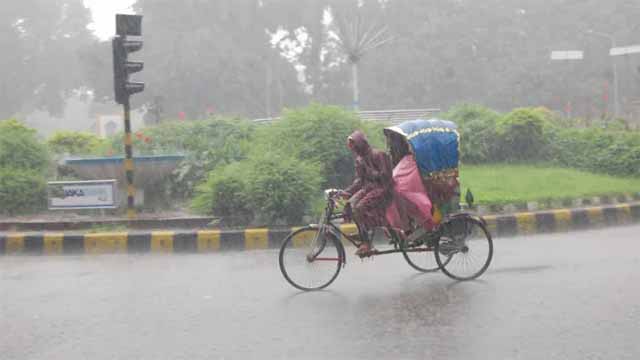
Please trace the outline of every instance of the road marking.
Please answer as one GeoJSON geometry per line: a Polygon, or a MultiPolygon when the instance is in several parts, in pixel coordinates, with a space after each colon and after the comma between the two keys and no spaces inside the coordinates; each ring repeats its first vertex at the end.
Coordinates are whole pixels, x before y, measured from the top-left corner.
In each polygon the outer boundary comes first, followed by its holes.
{"type": "Polygon", "coordinates": [[[556,223],[556,231],[568,231],[572,220],[571,211],[566,209],[562,209],[558,210],[553,210],[552,212],[554,216],[556,223]]]}
{"type": "Polygon", "coordinates": [[[64,233],[45,233],[43,237],[43,253],[48,255],[55,254],[61,254],[63,251],[63,241],[64,233]]]}
{"type": "MultiPolygon", "coordinates": [[[[318,231],[303,231],[293,236],[292,240],[293,246],[293,247],[298,248],[306,247],[310,246],[310,242],[314,237],[317,232],[318,231]]],[[[291,230],[296,231],[302,228],[303,227],[295,227],[291,230]]],[[[314,229],[312,230],[316,230],[318,229],[314,229]]]]}
{"type": "Polygon", "coordinates": [[[616,209],[617,219],[619,224],[627,224],[632,222],[631,209],[629,204],[619,204],[614,206],[616,209]]]}
{"type": "Polygon", "coordinates": [[[220,248],[220,230],[207,230],[203,231],[197,231],[197,248],[198,252],[205,252],[218,251],[220,248]]]}
{"type": "Polygon", "coordinates": [[[6,239],[5,250],[5,254],[10,254],[19,253],[24,250],[24,233],[14,233],[7,235],[6,239]]]}
{"type": "Polygon", "coordinates": [[[258,229],[246,229],[244,232],[245,248],[246,250],[259,249],[268,249],[268,228],[260,228],[258,229]]]}
{"type": "Polygon", "coordinates": [[[604,220],[603,216],[602,209],[601,207],[591,207],[593,208],[588,208],[586,209],[587,215],[589,219],[590,225],[595,226],[600,226],[604,225],[604,220]]]}
{"type": "Polygon", "coordinates": [[[174,231],[152,231],[151,236],[151,252],[169,253],[173,252],[173,243],[174,231]]]}
{"type": "Polygon", "coordinates": [[[518,234],[532,234],[536,233],[537,227],[537,222],[536,218],[534,214],[529,212],[524,212],[522,213],[516,213],[515,215],[517,224],[517,228],[518,234]]]}
{"type": "Polygon", "coordinates": [[[85,253],[90,254],[117,253],[127,253],[128,233],[95,233],[93,234],[85,234],[84,239],[84,247],[85,253]]]}
{"type": "Polygon", "coordinates": [[[482,217],[485,221],[487,225],[487,228],[492,235],[496,237],[497,231],[497,217],[493,215],[488,215],[490,216],[484,216],[482,217]]]}

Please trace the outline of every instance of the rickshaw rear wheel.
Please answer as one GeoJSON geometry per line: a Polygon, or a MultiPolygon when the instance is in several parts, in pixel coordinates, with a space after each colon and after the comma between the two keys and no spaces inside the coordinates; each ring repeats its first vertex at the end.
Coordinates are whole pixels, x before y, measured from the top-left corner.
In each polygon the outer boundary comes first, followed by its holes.
{"type": "Polygon", "coordinates": [[[345,251],[337,237],[330,231],[320,231],[320,227],[311,225],[299,229],[289,234],[282,243],[279,253],[279,267],[284,278],[295,288],[305,291],[321,290],[331,284],[337,277],[344,263],[345,251]]]}
{"type": "Polygon", "coordinates": [[[487,269],[491,262],[493,254],[493,244],[491,235],[483,222],[470,216],[461,216],[449,220],[442,224],[441,236],[436,243],[434,249],[436,261],[443,273],[453,279],[463,281],[475,279],[483,274],[487,269]]]}

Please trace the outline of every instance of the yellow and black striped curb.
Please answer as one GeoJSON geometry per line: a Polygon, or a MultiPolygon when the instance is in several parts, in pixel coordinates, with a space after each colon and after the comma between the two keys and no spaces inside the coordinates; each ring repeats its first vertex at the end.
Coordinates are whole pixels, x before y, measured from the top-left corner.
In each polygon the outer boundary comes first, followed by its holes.
{"type": "Polygon", "coordinates": [[[548,211],[558,208],[578,208],[587,207],[610,206],[618,204],[626,204],[640,201],[640,193],[620,193],[618,194],[613,194],[597,196],[578,198],[561,199],[541,201],[534,201],[514,203],[509,204],[481,205],[476,206],[471,209],[468,209],[465,204],[462,204],[463,210],[470,210],[481,215],[494,214],[511,214],[519,212],[536,211],[548,211]]]}
{"type": "Polygon", "coordinates": [[[497,215],[483,216],[491,233],[496,237],[500,237],[543,233],[562,232],[628,224],[640,222],[640,203],[620,204],[605,206],[570,209],[560,209],[536,212],[524,212],[506,215],[497,215]]]}
{"type": "MultiPolygon", "coordinates": [[[[257,228],[244,230],[228,231],[214,230],[180,231],[124,232],[114,233],[56,233],[52,232],[36,233],[0,233],[0,254],[90,254],[113,253],[175,253],[212,252],[228,250],[244,250],[277,248],[288,234],[298,228],[257,228]]],[[[484,217],[492,234],[497,237],[568,231],[628,224],[640,222],[640,203],[576,209],[564,209],[539,212],[526,212],[509,215],[493,215],[484,217]]],[[[353,233],[357,230],[353,224],[342,224],[341,229],[346,233],[353,233]]]]}
{"type": "MultiPolygon", "coordinates": [[[[292,231],[300,227],[292,228],[259,228],[230,231],[213,230],[179,231],[123,232],[99,233],[61,233],[49,232],[27,233],[0,233],[0,254],[91,254],[114,253],[189,253],[198,252],[203,253],[230,250],[246,250],[276,248],[280,247],[281,241],[292,231]]],[[[358,232],[354,224],[345,224],[340,227],[346,233],[358,232]]]]}

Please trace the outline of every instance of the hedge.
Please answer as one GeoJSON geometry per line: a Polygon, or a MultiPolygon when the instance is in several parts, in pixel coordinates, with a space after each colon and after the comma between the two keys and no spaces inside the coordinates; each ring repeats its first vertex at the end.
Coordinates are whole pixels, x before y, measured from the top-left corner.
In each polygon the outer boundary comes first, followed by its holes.
{"type": "Polygon", "coordinates": [[[207,181],[198,187],[196,196],[192,202],[193,209],[202,213],[212,214],[221,217],[224,225],[245,225],[254,221],[260,224],[273,224],[279,222],[298,224],[309,208],[311,201],[318,193],[321,180],[318,165],[301,162],[297,159],[279,152],[270,153],[257,154],[247,159],[211,171],[207,181]]]}
{"type": "Polygon", "coordinates": [[[50,152],[59,155],[70,155],[74,156],[87,155],[96,155],[104,144],[104,140],[100,138],[96,135],[91,133],[75,131],[57,131],[47,139],[47,145],[50,152]]]}
{"type": "Polygon", "coordinates": [[[5,120],[0,122],[0,168],[5,168],[28,169],[37,172],[43,172],[47,170],[49,158],[46,146],[38,139],[37,134],[35,130],[27,127],[15,120],[5,120]]]}
{"type": "MultiPolygon", "coordinates": [[[[245,158],[253,135],[255,126],[249,120],[237,118],[221,117],[211,119],[192,121],[174,121],[134,131],[133,136],[133,147],[135,155],[183,154],[185,158],[165,181],[166,191],[155,192],[155,196],[166,194],[175,199],[188,199],[192,197],[195,188],[198,184],[207,179],[207,174],[217,167],[227,165],[245,158]]],[[[111,137],[102,150],[103,155],[123,154],[122,136],[111,137]]]]}
{"type": "Polygon", "coordinates": [[[38,173],[37,171],[6,167],[0,167],[0,214],[9,215],[28,213],[43,209],[46,204],[46,181],[42,174],[38,173]]]}
{"type": "Polygon", "coordinates": [[[36,211],[44,208],[46,201],[45,186],[46,182],[45,177],[49,163],[49,158],[46,147],[38,138],[35,130],[27,127],[16,120],[5,120],[0,122],[0,214],[9,215],[26,213],[36,211]]]}
{"type": "Polygon", "coordinates": [[[478,105],[460,105],[441,115],[442,118],[454,121],[458,124],[461,135],[461,158],[463,163],[476,164],[504,162],[529,163],[548,162],[552,164],[618,176],[640,176],[640,132],[628,130],[620,121],[603,123],[597,122],[590,126],[580,120],[562,118],[543,108],[520,108],[506,114],[502,114],[478,105]]]}
{"type": "Polygon", "coordinates": [[[337,187],[344,186],[349,180],[353,173],[352,155],[346,145],[346,139],[354,131],[362,127],[362,122],[354,112],[348,111],[336,106],[325,106],[315,103],[305,108],[291,109],[285,110],[281,119],[269,125],[259,128],[255,137],[258,143],[254,149],[258,152],[263,152],[277,150],[289,154],[303,162],[317,164],[320,168],[324,187],[337,187]]]}

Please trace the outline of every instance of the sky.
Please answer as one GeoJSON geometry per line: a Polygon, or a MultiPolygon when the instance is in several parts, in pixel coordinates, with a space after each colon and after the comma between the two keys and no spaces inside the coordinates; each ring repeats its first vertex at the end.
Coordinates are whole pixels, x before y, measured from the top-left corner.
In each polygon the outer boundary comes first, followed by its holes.
{"type": "Polygon", "coordinates": [[[131,6],[136,0],[84,0],[84,5],[91,10],[93,22],[89,27],[101,40],[106,40],[115,34],[115,13],[132,13],[131,6]]]}

